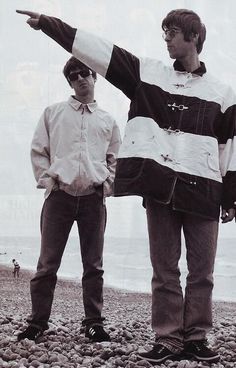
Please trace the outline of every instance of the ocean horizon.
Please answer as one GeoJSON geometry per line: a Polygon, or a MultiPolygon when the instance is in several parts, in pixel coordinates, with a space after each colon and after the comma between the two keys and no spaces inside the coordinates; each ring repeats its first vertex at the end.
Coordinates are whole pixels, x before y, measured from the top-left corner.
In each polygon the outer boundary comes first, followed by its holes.
{"type": "MultiPolygon", "coordinates": [[[[148,239],[142,238],[122,238],[110,237],[105,237],[104,254],[104,285],[106,286],[133,292],[151,293],[151,285],[152,269],[149,257],[149,248],[148,239]]],[[[215,284],[213,292],[213,300],[228,301],[236,302],[236,247],[234,238],[219,238],[214,275],[215,284]]],[[[22,268],[32,270],[36,269],[40,248],[40,237],[12,236],[0,236],[0,263],[11,267],[13,257],[17,260],[22,268]]],[[[70,236],[65,250],[60,268],[58,272],[58,277],[81,280],[82,272],[82,265],[80,253],[79,239],[75,236],[70,236]]],[[[184,290],[187,272],[187,268],[185,258],[185,250],[183,245],[182,255],[179,264],[181,272],[181,285],[184,290]]]]}

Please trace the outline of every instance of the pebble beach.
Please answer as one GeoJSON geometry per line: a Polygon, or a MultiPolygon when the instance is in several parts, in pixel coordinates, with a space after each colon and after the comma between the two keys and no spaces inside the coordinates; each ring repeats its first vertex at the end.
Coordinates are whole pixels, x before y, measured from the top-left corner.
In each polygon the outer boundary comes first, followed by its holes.
{"type": "MultiPolygon", "coordinates": [[[[150,349],[154,340],[154,335],[151,329],[151,294],[134,293],[110,288],[104,288],[104,306],[105,328],[111,337],[111,342],[91,343],[84,336],[81,326],[81,322],[83,318],[82,291],[80,282],[75,280],[59,279],[57,284],[50,323],[50,327],[36,343],[27,339],[17,343],[17,334],[27,325],[25,320],[31,308],[29,289],[29,283],[33,272],[21,269],[19,279],[13,279],[12,268],[0,264],[1,299],[0,322],[0,368],[7,368],[85,368],[101,367],[114,368],[125,367],[129,368],[142,367],[152,367],[150,363],[137,359],[136,353],[150,349]]],[[[178,361],[168,361],[153,367],[185,368],[209,367],[214,368],[231,368],[236,367],[236,303],[224,302],[213,302],[214,326],[208,337],[210,346],[221,354],[221,361],[212,365],[184,358],[178,361]]]]}

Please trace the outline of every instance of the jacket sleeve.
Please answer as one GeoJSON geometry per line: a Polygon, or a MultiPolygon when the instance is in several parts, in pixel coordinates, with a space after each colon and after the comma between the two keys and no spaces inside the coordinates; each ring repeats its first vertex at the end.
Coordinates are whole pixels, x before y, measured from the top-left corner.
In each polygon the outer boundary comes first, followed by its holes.
{"type": "Polygon", "coordinates": [[[77,29],[70,26],[59,19],[54,17],[50,17],[43,15],[41,15],[39,19],[39,26],[43,32],[53,39],[58,43],[67,51],[71,53],[72,51],[72,47],[77,29]]]}
{"type": "Polygon", "coordinates": [[[77,58],[93,70],[107,79],[111,83],[122,91],[127,97],[131,99],[134,97],[137,86],[140,84],[140,75],[139,68],[140,62],[138,58],[129,52],[113,44],[109,41],[101,38],[95,35],[80,29],[73,28],[57,18],[41,15],[39,21],[39,26],[43,32],[53,39],[65,49],[71,53],[77,58]]]}
{"type": "Polygon", "coordinates": [[[113,186],[115,175],[116,163],[120,145],[121,144],[121,140],[120,133],[118,125],[117,125],[115,121],[113,127],[112,135],[109,146],[108,147],[106,155],[107,167],[110,173],[104,184],[103,188],[105,197],[111,196],[113,193],[113,186]]]}
{"type": "Polygon", "coordinates": [[[222,118],[222,128],[221,141],[219,146],[220,158],[220,167],[222,175],[223,183],[222,208],[227,210],[231,208],[236,208],[236,97],[234,93],[230,87],[226,97],[227,101],[227,105],[223,113],[222,118]]]}
{"type": "Polygon", "coordinates": [[[48,175],[47,171],[50,166],[50,152],[49,137],[49,133],[47,123],[47,109],[46,109],[40,119],[37,126],[32,140],[31,147],[31,161],[34,175],[37,182],[37,188],[44,188],[50,191],[55,184],[55,180],[48,175]]]}

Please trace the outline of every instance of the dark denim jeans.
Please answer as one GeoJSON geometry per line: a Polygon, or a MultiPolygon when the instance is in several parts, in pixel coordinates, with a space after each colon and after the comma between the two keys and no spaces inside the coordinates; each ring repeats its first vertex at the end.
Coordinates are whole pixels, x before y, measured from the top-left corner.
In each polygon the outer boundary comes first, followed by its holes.
{"type": "Polygon", "coordinates": [[[80,241],[81,256],[83,265],[82,287],[83,291],[83,300],[85,315],[84,323],[88,325],[91,321],[101,323],[104,318],[101,316],[103,304],[103,256],[104,234],[106,222],[106,208],[103,202],[103,198],[96,193],[90,195],[77,197],[68,194],[60,190],[51,193],[44,203],[41,215],[41,251],[37,267],[37,272],[31,281],[30,286],[32,305],[32,314],[28,319],[29,323],[46,329],[48,326],[57,278],[57,274],[72,225],[76,220],[78,228],[80,241]]]}
{"type": "Polygon", "coordinates": [[[173,339],[180,347],[184,341],[205,339],[207,333],[212,326],[212,302],[213,274],[217,242],[218,230],[218,221],[209,220],[190,214],[173,210],[171,205],[162,205],[152,200],[147,199],[146,204],[150,246],[150,255],[153,268],[152,289],[152,325],[157,337],[165,340],[169,342],[173,339]],[[183,295],[182,289],[180,283],[180,272],[178,264],[181,254],[181,233],[182,229],[185,238],[188,272],[186,283],[185,295],[183,295]]]}

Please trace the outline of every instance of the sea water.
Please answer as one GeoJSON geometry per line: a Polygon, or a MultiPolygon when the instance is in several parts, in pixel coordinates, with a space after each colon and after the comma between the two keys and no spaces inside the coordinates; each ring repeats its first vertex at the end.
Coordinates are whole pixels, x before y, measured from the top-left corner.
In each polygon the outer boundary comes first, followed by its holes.
{"type": "MultiPolygon", "coordinates": [[[[149,250],[148,239],[144,238],[129,238],[105,237],[104,254],[104,279],[105,285],[125,290],[151,293],[151,284],[152,270],[149,257],[149,250]]],[[[214,275],[215,283],[213,295],[214,300],[236,301],[236,240],[232,238],[219,238],[214,275]]],[[[36,268],[40,247],[40,238],[36,237],[14,236],[0,237],[0,263],[12,266],[12,259],[15,258],[20,264],[22,268],[35,270],[36,268]]],[[[70,236],[63,257],[58,276],[80,280],[82,275],[82,266],[80,253],[79,240],[77,236],[70,236]]],[[[182,255],[179,264],[181,272],[181,283],[184,290],[187,268],[185,258],[185,250],[183,245],[182,255]]]]}

